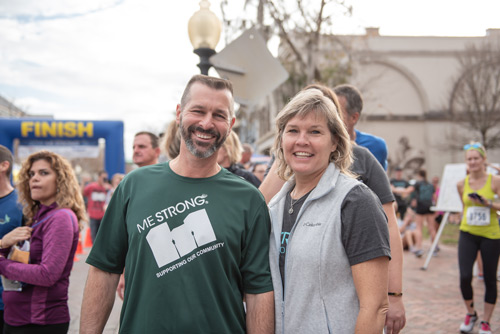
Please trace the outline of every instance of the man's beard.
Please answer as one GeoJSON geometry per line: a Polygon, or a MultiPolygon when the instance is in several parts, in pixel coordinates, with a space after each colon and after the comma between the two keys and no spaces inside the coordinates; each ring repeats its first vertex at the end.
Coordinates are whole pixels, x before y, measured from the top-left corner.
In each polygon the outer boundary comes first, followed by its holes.
{"type": "Polygon", "coordinates": [[[225,134],[222,138],[221,134],[214,129],[208,130],[204,130],[203,128],[192,125],[186,129],[184,128],[183,123],[181,117],[179,127],[181,132],[181,136],[185,142],[186,146],[191,153],[195,156],[202,159],[207,158],[213,155],[222,145],[226,139],[228,134],[225,134]],[[215,142],[212,144],[201,142],[195,142],[196,139],[192,140],[194,139],[189,135],[194,133],[195,131],[206,134],[210,135],[215,136],[215,142]],[[205,150],[199,150],[197,146],[204,147],[207,149],[205,150]]]}

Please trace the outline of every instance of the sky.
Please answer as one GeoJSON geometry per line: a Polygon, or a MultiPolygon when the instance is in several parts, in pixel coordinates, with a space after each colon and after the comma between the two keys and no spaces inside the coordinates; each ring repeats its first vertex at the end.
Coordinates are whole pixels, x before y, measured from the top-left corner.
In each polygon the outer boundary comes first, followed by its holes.
{"type": "MultiPolygon", "coordinates": [[[[187,32],[187,21],[199,7],[199,0],[87,0],[83,1],[65,0],[0,0],[0,94],[32,115],[50,115],[59,120],[123,120],[125,125],[126,160],[131,160],[133,135],[144,130],[160,133],[174,116],[175,107],[189,78],[200,71],[196,66],[200,59],[193,53],[187,32]]],[[[353,6],[353,17],[336,17],[332,32],[339,34],[364,34],[364,27],[380,27],[380,35],[484,36],[487,28],[500,28],[500,0],[465,0],[345,0],[353,6]]],[[[229,0],[232,17],[241,13],[243,0],[229,0]]],[[[211,9],[220,19],[220,0],[211,0],[211,9]]],[[[221,51],[225,47],[223,35],[216,49],[221,51]]],[[[212,69],[210,74],[217,75],[212,69]]]]}

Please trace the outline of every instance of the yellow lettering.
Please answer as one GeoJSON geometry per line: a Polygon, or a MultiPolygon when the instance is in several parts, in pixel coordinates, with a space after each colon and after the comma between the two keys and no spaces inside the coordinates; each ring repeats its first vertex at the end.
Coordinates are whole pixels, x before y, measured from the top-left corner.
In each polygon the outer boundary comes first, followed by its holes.
{"type": "Polygon", "coordinates": [[[42,137],[46,137],[49,135],[53,137],[56,137],[57,135],[57,128],[56,130],[57,123],[51,122],[52,123],[46,122],[42,122],[41,127],[42,137]]]}
{"type": "Polygon", "coordinates": [[[83,138],[84,137],[92,138],[94,135],[94,126],[93,122],[55,122],[25,121],[21,123],[21,137],[28,137],[32,132],[35,137],[66,137],[70,138],[77,137],[83,138]]]}
{"type": "Polygon", "coordinates": [[[29,133],[33,131],[33,122],[29,121],[30,122],[26,121],[21,123],[21,136],[23,137],[27,137],[29,133]]]}
{"type": "Polygon", "coordinates": [[[64,124],[65,132],[64,131],[64,136],[69,137],[75,137],[76,135],[76,124],[73,122],[68,122],[64,124]]]}
{"type": "Polygon", "coordinates": [[[87,122],[87,124],[85,126],[83,122],[79,122],[78,125],[78,136],[80,137],[84,137],[85,132],[87,135],[87,137],[93,137],[93,123],[91,122],[87,122]]]}

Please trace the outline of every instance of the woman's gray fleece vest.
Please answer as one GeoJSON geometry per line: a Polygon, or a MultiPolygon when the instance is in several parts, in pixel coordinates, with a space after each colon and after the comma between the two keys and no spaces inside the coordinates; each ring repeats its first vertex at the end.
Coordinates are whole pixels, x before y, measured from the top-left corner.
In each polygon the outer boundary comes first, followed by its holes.
{"type": "Polygon", "coordinates": [[[276,333],[316,333],[353,333],[359,309],[359,302],[354,285],[350,266],[341,239],[341,205],[349,191],[359,183],[355,180],[340,173],[334,165],[330,164],[316,187],[303,204],[288,240],[285,270],[285,297],[284,299],[279,267],[279,253],[285,198],[287,193],[293,188],[294,180],[289,180],[269,204],[272,223],[270,246],[270,262],[274,288],[275,302],[276,333]]]}

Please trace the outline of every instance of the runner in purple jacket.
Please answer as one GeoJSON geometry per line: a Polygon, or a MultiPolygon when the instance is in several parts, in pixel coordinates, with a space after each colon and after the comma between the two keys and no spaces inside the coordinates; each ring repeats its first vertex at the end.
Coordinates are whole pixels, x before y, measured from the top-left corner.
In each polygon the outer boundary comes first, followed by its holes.
{"type": "Polygon", "coordinates": [[[43,151],[30,155],[23,165],[19,174],[18,188],[20,201],[24,208],[23,212],[27,220],[26,226],[17,228],[0,239],[0,272],[4,281],[8,278],[12,283],[10,289],[5,288],[3,296],[5,305],[4,321],[5,320],[4,334],[17,333],[67,333],[70,319],[68,304],[68,294],[69,278],[78,241],[81,220],[86,220],[84,202],[75,176],[70,164],[63,158],[52,152],[43,151]],[[16,245],[25,248],[29,240],[29,263],[27,264],[7,259],[16,245]]]}

